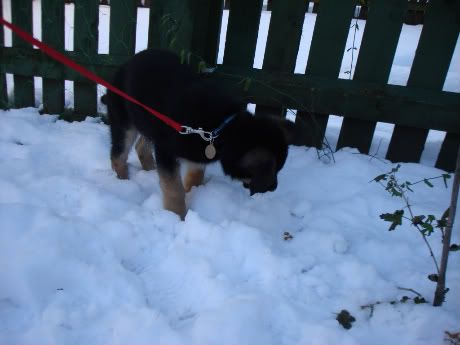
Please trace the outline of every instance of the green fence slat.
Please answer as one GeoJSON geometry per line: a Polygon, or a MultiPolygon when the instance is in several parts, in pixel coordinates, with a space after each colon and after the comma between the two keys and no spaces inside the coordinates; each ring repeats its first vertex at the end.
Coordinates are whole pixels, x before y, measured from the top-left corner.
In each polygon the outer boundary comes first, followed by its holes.
{"type": "MultiPolygon", "coordinates": [[[[353,79],[381,84],[386,84],[388,80],[397,46],[407,5],[407,0],[373,0],[369,5],[369,13],[365,28],[353,79]]],[[[343,121],[337,145],[337,149],[344,147],[353,147],[358,149],[361,153],[368,154],[371,144],[376,125],[376,122],[362,120],[350,118],[345,116],[343,121]]]]}
{"type": "MultiPolygon", "coordinates": [[[[14,75],[14,106],[18,108],[25,107],[32,107],[35,105],[34,94],[34,81],[33,77],[14,75]]],[[[28,0],[15,0],[11,2],[12,19],[13,23],[29,33],[32,33],[32,1],[28,0]]],[[[13,34],[13,39],[12,44],[14,47],[27,48],[33,48],[29,43],[27,43],[17,36],[13,34]]]]}
{"type": "MultiPolygon", "coordinates": [[[[74,49],[76,54],[89,61],[97,55],[98,51],[98,33],[99,11],[99,6],[98,1],[76,1],[75,6],[74,37],[74,49]]],[[[97,113],[97,87],[94,83],[86,82],[75,82],[74,87],[74,97],[75,113],[83,115],[91,115],[97,113]]]]}
{"type": "MultiPolygon", "coordinates": [[[[6,76],[2,67],[1,65],[0,68],[0,109],[4,109],[8,108],[8,98],[7,91],[6,76]]],[[[0,50],[2,50],[4,46],[4,30],[3,26],[0,26],[0,50]]],[[[0,1],[0,16],[3,17],[3,5],[1,0],[0,1]]]]}
{"type": "Polygon", "coordinates": [[[272,9],[264,60],[263,65],[263,69],[269,71],[279,71],[293,73],[294,71],[301,38],[303,25],[305,17],[306,0],[293,0],[289,1],[281,0],[274,0],[272,3],[272,9]]]}
{"type": "MultiPolygon", "coordinates": [[[[269,71],[278,71],[290,73],[294,72],[305,16],[306,0],[294,0],[290,1],[278,0],[274,0],[271,4],[271,17],[263,65],[263,69],[269,71]]],[[[285,117],[285,110],[281,107],[269,107],[261,105],[257,105],[256,110],[256,115],[274,114],[285,117]]]]}
{"type": "Polygon", "coordinates": [[[137,2],[130,0],[111,0],[110,5],[110,22],[109,53],[112,55],[118,55],[129,56],[134,54],[135,47],[136,29],[137,7],[137,2]]]}
{"type": "MultiPolygon", "coordinates": [[[[43,41],[59,51],[64,51],[65,30],[64,25],[64,2],[60,0],[42,0],[42,37],[43,41]]],[[[45,113],[55,114],[62,113],[64,110],[65,93],[64,95],[64,80],[56,80],[45,78],[43,80],[43,109],[45,113]]],[[[63,69],[60,65],[58,68],[63,69]]]]}
{"type": "Polygon", "coordinates": [[[451,172],[455,171],[456,165],[456,160],[452,158],[455,158],[458,153],[459,148],[460,144],[460,134],[456,133],[447,133],[442,145],[438,158],[435,165],[437,168],[445,170],[451,172]]]}
{"type": "Polygon", "coordinates": [[[306,71],[306,75],[325,76],[323,77],[337,78],[340,70],[342,59],[351,21],[353,16],[356,5],[356,0],[343,0],[339,1],[331,0],[321,0],[321,4],[314,28],[311,46],[307,63],[306,71]]]}
{"type": "Polygon", "coordinates": [[[190,14],[190,0],[156,0],[151,1],[149,23],[149,31],[148,46],[157,48],[173,50],[178,53],[182,50],[189,50],[191,42],[192,28],[192,22],[193,18],[190,14]]]}
{"type": "Polygon", "coordinates": [[[226,42],[224,53],[223,65],[243,67],[252,67],[255,54],[257,39],[263,1],[259,0],[248,1],[246,0],[232,0],[230,3],[230,9],[228,22],[226,42]]]}
{"type": "MultiPolygon", "coordinates": [[[[342,58],[350,25],[356,5],[356,0],[343,0],[339,1],[329,0],[321,0],[321,2],[314,29],[306,70],[307,77],[311,75],[332,78],[337,78],[340,70],[342,58]]],[[[296,125],[301,133],[306,133],[300,137],[299,144],[311,146],[321,147],[327,124],[328,114],[302,112],[298,112],[296,119],[296,125]]]]}
{"type": "Polygon", "coordinates": [[[217,63],[217,58],[219,45],[223,8],[223,0],[193,0],[192,4],[192,16],[194,19],[193,25],[192,46],[192,52],[196,55],[204,60],[208,65],[213,66],[217,63]]]}
{"type": "MultiPolygon", "coordinates": [[[[444,83],[457,40],[460,27],[460,21],[457,19],[460,12],[460,1],[443,1],[439,0],[429,2],[421,35],[407,84],[408,87],[418,87],[437,90],[441,90],[444,83]]],[[[387,153],[387,159],[394,161],[398,161],[419,162],[428,133],[428,129],[410,129],[403,127],[396,126],[387,153]],[[400,148],[397,144],[403,140],[397,136],[402,136],[407,143],[400,148]]],[[[451,157],[455,163],[456,156],[451,157]]],[[[414,118],[418,115],[414,113],[414,118]]]]}
{"type": "Polygon", "coordinates": [[[150,9],[148,46],[158,48],[171,50],[182,56],[183,60],[198,69],[203,59],[208,65],[215,65],[217,59],[217,55],[221,24],[223,2],[220,0],[157,0],[152,2],[150,9]]]}

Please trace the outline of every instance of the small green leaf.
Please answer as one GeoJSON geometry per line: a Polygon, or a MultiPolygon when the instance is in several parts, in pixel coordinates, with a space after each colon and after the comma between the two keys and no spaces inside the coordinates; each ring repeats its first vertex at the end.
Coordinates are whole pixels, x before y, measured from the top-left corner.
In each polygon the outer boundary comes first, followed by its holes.
{"type": "Polygon", "coordinates": [[[407,181],[406,182],[406,187],[409,191],[413,192],[413,190],[409,187],[413,184],[411,182],[407,181]]]}
{"type": "Polygon", "coordinates": [[[431,188],[433,188],[433,184],[427,179],[424,179],[424,183],[431,188]]]}
{"type": "Polygon", "coordinates": [[[460,249],[460,245],[456,244],[451,244],[451,246],[449,248],[450,251],[459,251],[460,249]]]}
{"type": "Polygon", "coordinates": [[[422,223],[419,225],[423,228],[422,233],[427,236],[431,235],[432,234],[434,230],[432,225],[428,223],[424,222],[426,223],[422,223]]]}
{"type": "Polygon", "coordinates": [[[411,299],[407,296],[403,296],[400,301],[401,303],[405,303],[409,300],[411,299]]]}
{"type": "Polygon", "coordinates": [[[440,220],[437,220],[437,223],[436,228],[444,229],[447,225],[447,222],[449,214],[450,208],[447,208],[443,214],[440,220]]]}
{"type": "Polygon", "coordinates": [[[246,78],[244,82],[243,90],[246,92],[249,90],[250,86],[251,86],[252,80],[251,78],[246,78]]]}
{"type": "Polygon", "coordinates": [[[414,298],[414,303],[416,304],[420,304],[427,303],[427,301],[422,297],[421,297],[418,296],[414,298]]]}
{"type": "Polygon", "coordinates": [[[387,178],[387,174],[383,174],[379,175],[373,179],[373,181],[378,182],[383,181],[381,180],[386,180],[387,178]]]}
{"type": "Polygon", "coordinates": [[[439,278],[440,277],[436,274],[430,274],[429,276],[428,274],[428,278],[430,281],[437,282],[438,282],[439,278]]]}
{"type": "Polygon", "coordinates": [[[392,213],[381,214],[380,217],[382,220],[387,221],[392,223],[390,226],[389,231],[395,230],[395,229],[398,225],[402,225],[402,217],[404,214],[404,210],[398,210],[391,214],[392,213]]]}
{"type": "Polygon", "coordinates": [[[172,48],[175,44],[177,40],[177,37],[175,37],[170,41],[169,46],[169,48],[172,48]]]}
{"type": "Polygon", "coordinates": [[[434,220],[436,220],[435,216],[433,215],[428,215],[427,220],[427,222],[431,224],[434,220]]]}
{"type": "Polygon", "coordinates": [[[447,182],[448,181],[446,180],[451,178],[450,174],[444,174],[442,175],[444,183],[446,188],[448,188],[447,182]]]}
{"type": "Polygon", "coordinates": [[[418,225],[422,223],[425,218],[425,216],[424,215],[420,215],[418,216],[414,216],[412,219],[412,224],[414,225],[418,225]]]}
{"type": "Polygon", "coordinates": [[[356,319],[346,310],[340,310],[342,311],[338,314],[337,315],[336,319],[345,329],[349,329],[352,327],[352,323],[356,321],[356,319]]]}
{"type": "Polygon", "coordinates": [[[201,74],[206,68],[206,63],[202,60],[201,60],[198,65],[198,73],[201,74]]]}
{"type": "Polygon", "coordinates": [[[393,173],[398,172],[401,166],[401,164],[397,164],[397,166],[392,169],[391,172],[393,173]]]}

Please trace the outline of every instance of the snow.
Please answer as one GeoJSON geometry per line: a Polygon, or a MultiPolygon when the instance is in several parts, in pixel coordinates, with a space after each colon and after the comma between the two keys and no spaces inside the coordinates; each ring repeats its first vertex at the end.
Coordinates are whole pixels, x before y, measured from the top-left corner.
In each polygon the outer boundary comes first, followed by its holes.
{"type": "MultiPolygon", "coordinates": [[[[403,208],[401,200],[390,196],[377,183],[369,183],[374,177],[390,170],[394,165],[382,158],[392,133],[392,125],[378,124],[371,151],[378,153],[375,158],[363,155],[352,149],[344,149],[334,154],[334,159],[318,159],[315,149],[292,147],[275,192],[250,196],[241,184],[224,176],[218,163],[208,167],[204,185],[193,189],[187,196],[188,214],[184,223],[175,215],[162,209],[157,173],[142,171],[134,153],[129,158],[131,180],[119,181],[110,168],[108,127],[97,118],[88,118],[82,122],[67,123],[52,115],[39,115],[36,108],[0,111],[0,343],[71,343],[259,344],[441,344],[445,330],[459,332],[460,276],[458,253],[451,253],[446,285],[451,289],[443,306],[435,308],[429,304],[389,303],[414,294],[397,287],[413,288],[431,302],[435,285],[426,278],[435,269],[421,237],[407,224],[391,232],[378,215],[403,208]],[[357,318],[350,330],[346,330],[334,319],[343,308],[357,318]],[[360,307],[376,303],[373,313],[360,307]],[[284,239],[286,231],[293,239],[284,239]]],[[[419,183],[410,197],[416,213],[440,216],[448,206],[451,188],[437,180],[433,189],[419,183]]],[[[432,167],[444,134],[431,131],[421,164],[401,164],[400,179],[414,181],[444,173],[432,167]]],[[[405,83],[415,49],[400,40],[390,83],[405,83]]],[[[261,68],[270,14],[264,11],[254,67],[261,68]]],[[[455,55],[445,84],[459,92],[460,54],[455,55]]],[[[331,116],[326,137],[334,143],[340,130],[341,117],[331,116]]],[[[315,16],[308,13],[302,41],[307,46],[312,33],[315,16]]],[[[402,37],[412,42],[422,27],[404,27],[402,37]]],[[[147,31],[145,25],[138,32],[137,50],[145,48],[147,31]]],[[[304,72],[308,51],[300,50],[296,72],[304,72]]],[[[429,238],[436,256],[440,257],[440,236],[436,233],[429,238]]],[[[101,27],[107,27],[108,14],[101,11],[101,27]]],[[[342,73],[349,66],[348,56],[344,56],[342,73]]],[[[454,244],[460,240],[457,226],[454,232],[454,244]]],[[[140,9],[138,16],[147,21],[145,11],[140,9]]],[[[226,41],[223,29],[220,46],[226,41]]],[[[224,29],[228,14],[224,11],[224,29]]]]}
{"type": "MultiPolygon", "coordinates": [[[[417,233],[407,225],[390,234],[379,215],[402,207],[400,200],[388,196],[379,185],[368,182],[392,166],[387,162],[359,154],[347,148],[335,154],[335,164],[318,160],[314,149],[292,147],[275,192],[250,197],[240,184],[224,176],[218,164],[208,168],[205,185],[193,189],[186,198],[190,210],[185,221],[162,209],[157,173],[141,171],[133,154],[129,159],[131,180],[119,181],[110,169],[108,127],[92,117],[82,122],[67,123],[31,108],[1,112],[0,229],[0,343],[149,343],[270,344],[319,343],[380,344],[385,343],[412,344],[440,343],[444,330],[456,330],[458,322],[460,275],[458,256],[453,254],[449,263],[448,285],[451,289],[444,307],[436,308],[426,305],[384,303],[412,294],[396,289],[401,286],[415,289],[428,299],[433,296],[434,284],[425,277],[434,270],[426,249],[417,233]],[[335,321],[335,313],[346,308],[357,320],[348,332],[335,321]],[[379,301],[383,304],[376,306],[373,317],[359,307],[379,301]],[[285,231],[294,237],[290,240],[282,239],[285,231]]],[[[416,213],[441,215],[448,204],[450,191],[439,181],[433,189],[418,185],[412,198],[416,213]]],[[[414,180],[439,175],[442,171],[418,164],[403,164],[400,178],[414,180]]],[[[437,256],[440,250],[440,239],[437,235],[430,238],[437,256]]]]}

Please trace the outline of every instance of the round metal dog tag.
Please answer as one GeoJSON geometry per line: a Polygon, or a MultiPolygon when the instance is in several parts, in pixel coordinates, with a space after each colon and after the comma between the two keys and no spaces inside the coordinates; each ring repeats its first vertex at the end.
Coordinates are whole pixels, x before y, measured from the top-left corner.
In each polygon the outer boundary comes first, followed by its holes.
{"type": "Polygon", "coordinates": [[[206,146],[205,151],[205,155],[207,158],[211,160],[212,159],[216,156],[216,150],[213,144],[211,142],[210,144],[206,146]]]}

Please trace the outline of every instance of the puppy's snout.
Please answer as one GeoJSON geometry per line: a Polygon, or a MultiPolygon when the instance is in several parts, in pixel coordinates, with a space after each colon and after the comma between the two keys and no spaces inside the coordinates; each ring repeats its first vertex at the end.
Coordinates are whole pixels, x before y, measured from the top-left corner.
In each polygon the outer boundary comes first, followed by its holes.
{"type": "Polygon", "coordinates": [[[251,196],[258,193],[272,192],[272,191],[276,190],[278,184],[276,180],[271,184],[262,186],[253,185],[249,185],[250,193],[251,196]]]}

